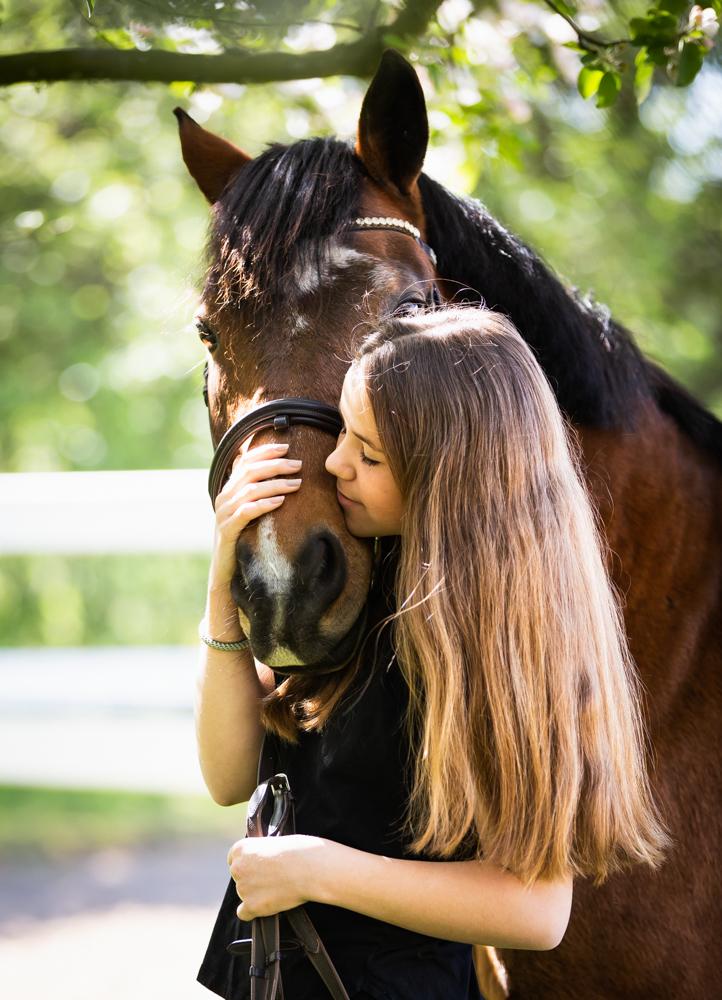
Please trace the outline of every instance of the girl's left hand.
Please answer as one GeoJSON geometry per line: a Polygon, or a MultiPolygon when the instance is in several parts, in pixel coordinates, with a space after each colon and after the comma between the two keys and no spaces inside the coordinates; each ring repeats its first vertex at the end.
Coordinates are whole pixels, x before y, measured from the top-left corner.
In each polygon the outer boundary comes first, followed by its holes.
{"type": "Polygon", "coordinates": [[[303,904],[312,898],[312,890],[326,841],[318,837],[296,834],[283,836],[265,837],[248,837],[235,842],[228,853],[230,873],[235,882],[238,895],[242,901],[237,910],[238,919],[249,921],[257,917],[275,914],[303,904]]]}

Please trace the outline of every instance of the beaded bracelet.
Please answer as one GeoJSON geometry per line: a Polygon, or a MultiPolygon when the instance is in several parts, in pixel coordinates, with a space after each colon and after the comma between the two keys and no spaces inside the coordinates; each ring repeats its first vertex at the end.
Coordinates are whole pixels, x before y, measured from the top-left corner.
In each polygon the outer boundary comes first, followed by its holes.
{"type": "Polygon", "coordinates": [[[246,638],[237,641],[229,642],[223,642],[212,638],[204,634],[202,630],[202,622],[199,628],[199,638],[207,645],[212,648],[222,651],[242,651],[251,647],[250,639],[246,638]]]}

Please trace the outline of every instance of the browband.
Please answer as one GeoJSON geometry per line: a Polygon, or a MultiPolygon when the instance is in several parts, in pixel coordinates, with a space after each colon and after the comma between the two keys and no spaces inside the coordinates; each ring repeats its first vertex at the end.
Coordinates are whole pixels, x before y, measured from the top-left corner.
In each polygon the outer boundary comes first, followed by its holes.
{"type": "Polygon", "coordinates": [[[406,220],[392,217],[357,217],[350,226],[351,230],[381,229],[397,231],[413,237],[427,254],[436,268],[437,262],[436,253],[426,242],[422,240],[420,230],[415,226],[406,220]]]}

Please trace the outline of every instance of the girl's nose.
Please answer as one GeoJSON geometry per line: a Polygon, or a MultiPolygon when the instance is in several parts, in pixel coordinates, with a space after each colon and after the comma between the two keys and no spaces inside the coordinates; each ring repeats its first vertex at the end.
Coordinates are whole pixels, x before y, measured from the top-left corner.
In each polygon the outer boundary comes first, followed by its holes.
{"type": "Polygon", "coordinates": [[[326,471],[334,477],[343,479],[352,476],[352,472],[347,463],[344,463],[341,453],[341,446],[337,446],[331,454],[327,458],[325,464],[326,471]]]}
{"type": "Polygon", "coordinates": [[[333,452],[326,458],[325,465],[326,471],[330,474],[338,478],[338,465],[337,458],[338,448],[335,448],[333,452]]]}

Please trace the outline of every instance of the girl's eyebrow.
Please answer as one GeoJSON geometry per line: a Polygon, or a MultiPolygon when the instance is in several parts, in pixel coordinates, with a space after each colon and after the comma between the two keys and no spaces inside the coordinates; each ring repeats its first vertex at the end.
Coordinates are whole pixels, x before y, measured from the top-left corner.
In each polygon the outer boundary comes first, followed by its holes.
{"type": "Polygon", "coordinates": [[[344,413],[340,399],[339,401],[339,410],[347,429],[351,431],[352,434],[364,443],[368,445],[371,449],[380,452],[384,451],[381,447],[363,436],[353,429],[349,424],[344,413]]]}

